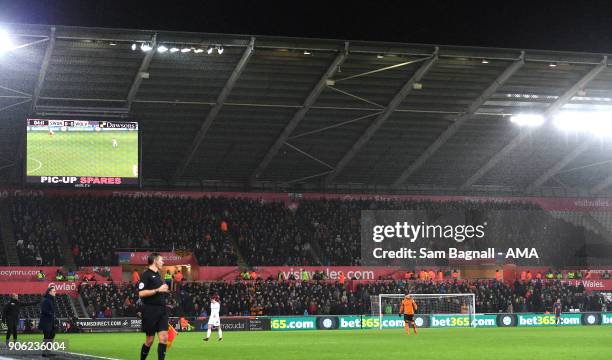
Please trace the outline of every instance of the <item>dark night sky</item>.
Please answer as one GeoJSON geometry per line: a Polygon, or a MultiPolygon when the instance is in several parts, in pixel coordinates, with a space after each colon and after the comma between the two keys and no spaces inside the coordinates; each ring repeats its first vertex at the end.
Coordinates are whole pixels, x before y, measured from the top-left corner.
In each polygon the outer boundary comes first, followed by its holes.
{"type": "Polygon", "coordinates": [[[612,52],[612,1],[565,1],[523,0],[483,1],[459,0],[450,1],[418,0],[389,1],[371,0],[366,2],[329,0],[325,2],[292,0],[278,1],[253,0],[247,1],[214,1],[210,0],[188,1],[150,1],[146,2],[97,0],[64,1],[0,0],[0,22],[8,22],[111,27],[264,35],[330,38],[460,45],[465,45],[596,52],[612,52]]]}

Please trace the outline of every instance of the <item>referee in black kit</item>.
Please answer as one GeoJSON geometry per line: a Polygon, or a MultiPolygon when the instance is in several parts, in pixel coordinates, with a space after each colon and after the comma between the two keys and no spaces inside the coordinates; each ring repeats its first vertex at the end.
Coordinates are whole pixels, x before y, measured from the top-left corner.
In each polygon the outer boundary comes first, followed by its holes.
{"type": "Polygon", "coordinates": [[[142,345],[140,359],[145,360],[154,341],[155,335],[157,332],[159,340],[157,351],[158,351],[158,360],[165,360],[166,346],[169,325],[166,307],[166,297],[169,290],[167,285],[164,283],[160,272],[163,266],[163,259],[159,253],[151,253],[147,259],[149,267],[142,273],[138,287],[138,293],[143,302],[142,319],[142,328],[146,335],[145,343],[142,345]]]}

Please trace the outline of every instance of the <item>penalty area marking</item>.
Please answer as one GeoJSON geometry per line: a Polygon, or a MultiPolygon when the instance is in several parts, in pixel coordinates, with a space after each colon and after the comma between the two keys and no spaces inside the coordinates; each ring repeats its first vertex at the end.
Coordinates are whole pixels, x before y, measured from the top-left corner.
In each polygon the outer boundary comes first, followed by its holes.
{"type": "Polygon", "coordinates": [[[35,169],[31,170],[26,173],[30,174],[33,173],[39,170],[43,166],[42,162],[34,158],[30,157],[29,159],[30,159],[38,163],[40,165],[35,169]]]}

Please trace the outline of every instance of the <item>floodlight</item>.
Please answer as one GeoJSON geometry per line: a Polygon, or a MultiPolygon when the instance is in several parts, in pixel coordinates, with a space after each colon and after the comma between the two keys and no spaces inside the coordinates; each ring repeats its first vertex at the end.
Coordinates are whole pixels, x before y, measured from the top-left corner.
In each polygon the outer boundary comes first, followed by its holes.
{"type": "Polygon", "coordinates": [[[543,124],[545,120],[543,116],[538,114],[516,114],[518,115],[513,115],[510,119],[511,122],[516,124],[519,126],[534,127],[539,126],[543,124]]]}

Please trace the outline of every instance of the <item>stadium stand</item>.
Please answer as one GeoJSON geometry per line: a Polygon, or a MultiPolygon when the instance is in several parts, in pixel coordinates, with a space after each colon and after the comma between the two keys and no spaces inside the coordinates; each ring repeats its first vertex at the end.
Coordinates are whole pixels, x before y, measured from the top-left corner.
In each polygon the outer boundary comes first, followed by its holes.
{"type": "MultiPolygon", "coordinates": [[[[65,294],[57,294],[56,297],[57,312],[56,316],[59,318],[66,318],[73,317],[74,313],[69,296],[65,294]]],[[[40,305],[33,305],[31,306],[23,307],[21,310],[21,318],[25,318],[36,319],[40,318],[40,305]]],[[[42,295],[34,294],[30,295],[20,295],[20,301],[28,303],[35,302],[42,302],[42,295]]],[[[0,308],[3,308],[9,301],[10,295],[2,294],[4,295],[0,295],[0,308]]]]}
{"type": "MultiPolygon", "coordinates": [[[[534,238],[547,250],[537,262],[557,267],[581,265],[590,254],[585,239],[602,242],[598,234],[589,228],[560,218],[532,204],[452,201],[440,202],[429,201],[305,200],[290,208],[280,202],[268,202],[234,198],[209,198],[193,199],[158,197],[128,197],[64,196],[60,198],[34,195],[24,195],[12,197],[11,210],[18,250],[22,265],[61,265],[63,262],[59,246],[59,232],[50,215],[54,211],[61,212],[77,266],[118,264],[115,251],[122,249],[159,250],[182,250],[193,251],[199,263],[207,265],[236,265],[239,253],[248,265],[358,265],[360,261],[360,218],[362,210],[416,210],[425,212],[429,218],[435,219],[441,211],[457,211],[503,230],[480,241],[478,245],[528,247],[534,238]],[[514,217],[512,222],[506,221],[509,216],[514,217]]],[[[477,246],[473,242],[467,241],[460,245],[467,250],[477,246]]],[[[430,240],[430,248],[434,250],[437,244],[430,240]]],[[[535,265],[535,261],[523,260],[528,264],[535,265]]],[[[599,247],[596,256],[603,256],[599,247]]],[[[608,245],[603,252],[611,252],[608,245]]]]}
{"type": "Polygon", "coordinates": [[[52,199],[33,195],[18,195],[11,198],[10,210],[14,227],[17,252],[20,260],[20,264],[25,266],[44,265],[63,265],[63,259],[61,255],[59,233],[52,219],[52,215],[55,210],[55,205],[52,199]]]}
{"type": "MultiPolygon", "coordinates": [[[[291,208],[280,202],[268,202],[236,198],[208,198],[194,199],[159,197],[88,196],[63,196],[59,198],[29,195],[12,197],[11,209],[16,235],[18,252],[23,265],[61,265],[63,261],[60,255],[58,231],[49,213],[60,211],[77,266],[118,264],[115,252],[120,249],[161,250],[183,250],[192,251],[201,265],[237,265],[239,253],[248,265],[360,265],[360,218],[362,210],[418,210],[426,213],[432,220],[442,211],[457,211],[474,221],[487,222],[501,230],[476,244],[471,240],[460,244],[464,249],[498,246],[529,247],[534,239],[538,239],[539,247],[548,249],[539,260],[524,259],[526,265],[545,264],[556,267],[584,265],[587,257],[597,256],[604,259],[612,253],[612,248],[591,229],[563,219],[532,204],[517,202],[506,203],[484,202],[444,201],[303,200],[291,208]]],[[[430,239],[429,248],[434,249],[438,244],[430,239]]]]}
{"type": "MultiPolygon", "coordinates": [[[[4,243],[0,247],[0,265],[6,265],[8,264],[6,251],[5,249],[6,243],[5,245],[5,240],[2,235],[2,231],[0,231],[0,242],[4,243]]],[[[9,246],[13,246],[11,243],[9,246]]]]}
{"type": "Polygon", "coordinates": [[[226,206],[231,208],[231,202],[225,205],[223,201],[212,200],[196,202],[192,200],[163,198],[91,197],[65,197],[62,208],[71,243],[76,257],[76,264],[81,265],[105,265],[118,263],[113,250],[120,249],[158,249],[162,250],[187,249],[194,251],[199,262],[214,265],[236,264],[236,257],[226,234],[222,233],[219,225],[223,218],[223,212],[226,206]]]}
{"type": "MultiPolygon", "coordinates": [[[[565,312],[575,308],[584,311],[600,311],[611,308],[612,304],[599,294],[588,294],[583,287],[563,284],[557,281],[549,282],[532,280],[528,282],[516,281],[513,285],[495,281],[461,281],[423,282],[381,281],[358,285],[355,291],[336,282],[324,281],[303,282],[299,281],[287,281],[260,280],[247,282],[200,282],[188,283],[172,298],[172,314],[191,316],[207,316],[202,312],[209,308],[209,300],[212,294],[219,294],[223,300],[222,315],[315,315],[370,314],[370,295],[382,293],[393,294],[413,293],[418,294],[474,293],[476,297],[476,312],[483,313],[524,312],[542,312],[550,310],[554,301],[558,298],[562,299],[565,312]]],[[[137,308],[135,304],[135,289],[131,284],[120,287],[99,284],[81,287],[80,293],[91,312],[97,316],[107,308],[113,309],[118,314],[132,314],[137,308]]],[[[427,313],[429,309],[421,309],[419,313],[427,313]]]]}
{"type": "MultiPolygon", "coordinates": [[[[83,300],[86,311],[88,317],[93,318],[128,317],[132,317],[139,316],[139,312],[140,302],[138,296],[138,292],[134,284],[90,284],[82,283],[79,287],[79,294],[83,300]]],[[[170,297],[168,303],[170,310],[170,315],[174,316],[178,315],[178,308],[174,293],[170,293],[170,297]]]]}

